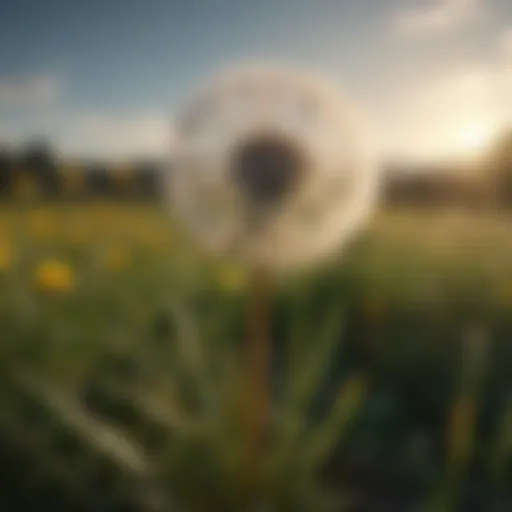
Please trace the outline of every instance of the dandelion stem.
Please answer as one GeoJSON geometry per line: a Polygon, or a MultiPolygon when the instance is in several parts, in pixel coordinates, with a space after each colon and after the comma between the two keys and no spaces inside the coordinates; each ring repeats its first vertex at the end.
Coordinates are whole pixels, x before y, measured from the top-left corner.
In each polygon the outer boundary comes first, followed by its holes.
{"type": "Polygon", "coordinates": [[[250,283],[247,325],[248,330],[246,348],[246,377],[248,381],[248,389],[246,398],[248,435],[247,442],[247,483],[250,489],[254,487],[260,471],[266,448],[266,440],[270,401],[270,365],[271,361],[270,324],[271,275],[264,269],[255,269],[252,274],[250,283]]]}

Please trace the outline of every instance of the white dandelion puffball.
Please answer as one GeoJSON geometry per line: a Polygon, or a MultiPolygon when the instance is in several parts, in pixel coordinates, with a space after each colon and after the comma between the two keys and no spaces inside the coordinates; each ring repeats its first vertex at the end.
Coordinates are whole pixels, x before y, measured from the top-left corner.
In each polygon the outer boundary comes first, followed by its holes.
{"type": "Polygon", "coordinates": [[[308,265],[344,246],[368,217],[375,202],[378,182],[377,170],[367,136],[354,107],[337,88],[325,79],[300,71],[271,66],[244,66],[223,71],[199,89],[177,118],[174,159],[169,182],[174,207],[178,216],[204,247],[239,258],[250,264],[274,268],[308,265]]]}

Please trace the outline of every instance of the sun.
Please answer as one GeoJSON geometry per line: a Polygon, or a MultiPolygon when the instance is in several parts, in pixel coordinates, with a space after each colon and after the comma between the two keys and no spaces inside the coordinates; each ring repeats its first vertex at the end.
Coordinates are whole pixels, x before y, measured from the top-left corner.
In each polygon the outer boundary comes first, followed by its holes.
{"type": "Polygon", "coordinates": [[[470,124],[462,128],[457,138],[457,145],[459,150],[466,155],[475,155],[481,153],[489,145],[493,135],[492,129],[487,125],[483,123],[473,123],[475,124],[470,124]]]}

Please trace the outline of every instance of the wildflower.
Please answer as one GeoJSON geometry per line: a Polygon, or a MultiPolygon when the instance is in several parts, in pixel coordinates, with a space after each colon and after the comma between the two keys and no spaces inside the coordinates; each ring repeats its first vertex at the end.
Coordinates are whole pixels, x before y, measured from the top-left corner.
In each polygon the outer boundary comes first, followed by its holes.
{"type": "Polygon", "coordinates": [[[73,287],[75,283],[75,276],[71,267],[67,264],[63,262],[55,260],[48,260],[39,265],[36,270],[36,285],[39,290],[46,293],[59,294],[69,292],[73,287]]]}
{"type": "Polygon", "coordinates": [[[253,264],[274,268],[312,262],[345,244],[366,219],[374,204],[378,184],[376,168],[364,134],[352,104],[334,87],[321,79],[295,71],[261,67],[233,70],[221,75],[196,96],[178,117],[174,169],[170,175],[174,204],[178,214],[205,247],[238,257],[253,264]]]}

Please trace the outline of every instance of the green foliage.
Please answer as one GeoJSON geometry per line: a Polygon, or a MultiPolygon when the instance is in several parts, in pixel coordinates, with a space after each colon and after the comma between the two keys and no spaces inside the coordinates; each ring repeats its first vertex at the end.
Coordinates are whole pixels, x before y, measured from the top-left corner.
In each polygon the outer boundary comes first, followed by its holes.
{"type": "MultiPolygon", "coordinates": [[[[12,238],[17,254],[10,269],[0,276],[0,319],[2,330],[0,349],[0,449],[6,464],[0,464],[3,501],[13,495],[31,501],[21,505],[5,504],[5,510],[37,510],[37,501],[48,503],[51,510],[173,510],[245,510],[249,504],[271,510],[353,510],[358,505],[369,510],[413,510],[422,502],[432,510],[465,510],[468,502],[480,500],[483,509],[509,505],[511,481],[510,404],[512,276],[507,222],[497,218],[474,219],[395,216],[383,218],[340,265],[335,260],[328,268],[283,280],[273,306],[274,361],[269,449],[256,487],[249,495],[242,490],[246,434],[241,416],[244,400],[241,356],[246,289],[223,285],[218,262],[207,261],[182,243],[149,249],[154,237],[168,229],[156,211],[112,206],[95,221],[93,211],[86,209],[69,223],[73,231],[94,222],[93,239],[78,248],[66,237],[66,221],[80,212],[60,210],[58,234],[38,240],[20,228],[12,238]],[[33,286],[34,268],[47,257],[68,263],[76,273],[76,287],[57,297],[40,294],[33,286]],[[100,257],[106,242],[125,248],[131,264],[123,269],[104,268],[100,257]]],[[[26,212],[10,212],[12,226],[24,226],[26,212]]]]}
{"type": "MultiPolygon", "coordinates": [[[[15,401],[19,402],[22,394],[48,416],[42,423],[54,423],[53,429],[70,432],[83,448],[85,459],[88,453],[108,459],[138,483],[136,488],[143,489],[143,483],[151,481],[161,497],[168,491],[184,510],[202,510],[207,507],[217,510],[249,510],[254,503],[264,501],[269,510],[281,510],[285,504],[296,510],[311,510],[304,504],[315,502],[320,511],[318,469],[342,434],[342,429],[357,413],[364,397],[365,382],[360,378],[352,378],[344,385],[327,417],[314,425],[303,428],[302,424],[308,417],[308,404],[318,391],[325,372],[325,359],[330,353],[337,333],[327,331],[316,339],[315,347],[321,355],[310,368],[295,354],[303,369],[289,376],[291,399],[275,407],[265,471],[251,495],[243,495],[244,456],[247,442],[239,414],[242,403],[236,392],[243,388],[243,375],[236,368],[214,377],[207,355],[214,340],[194,331],[198,324],[191,321],[184,306],[173,301],[172,323],[176,328],[156,354],[149,350],[104,356],[92,367],[93,371],[76,390],[57,391],[58,387],[23,372],[19,363],[11,370],[10,385],[16,387],[15,401]],[[290,431],[290,419],[295,425],[290,431]],[[165,364],[156,365],[158,359],[165,364]],[[297,443],[303,446],[298,452],[297,443]]],[[[15,423],[25,420],[14,412],[11,421],[15,423]]],[[[32,427],[40,432],[44,428],[41,423],[32,427]]],[[[303,351],[310,351],[310,344],[303,346],[303,351]]]]}

